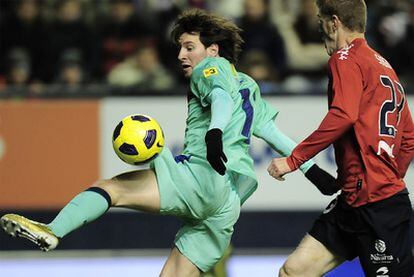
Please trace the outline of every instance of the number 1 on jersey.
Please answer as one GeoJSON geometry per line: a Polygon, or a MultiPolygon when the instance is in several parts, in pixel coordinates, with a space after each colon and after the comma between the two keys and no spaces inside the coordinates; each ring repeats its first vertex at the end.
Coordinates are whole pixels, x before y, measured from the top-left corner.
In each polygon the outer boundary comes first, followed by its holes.
{"type": "Polygon", "coordinates": [[[243,100],[242,107],[246,115],[246,118],[241,134],[246,137],[246,141],[245,141],[248,145],[250,142],[250,131],[253,120],[253,115],[254,113],[253,106],[251,105],[249,97],[250,97],[250,90],[246,88],[239,91],[241,95],[243,100]]]}

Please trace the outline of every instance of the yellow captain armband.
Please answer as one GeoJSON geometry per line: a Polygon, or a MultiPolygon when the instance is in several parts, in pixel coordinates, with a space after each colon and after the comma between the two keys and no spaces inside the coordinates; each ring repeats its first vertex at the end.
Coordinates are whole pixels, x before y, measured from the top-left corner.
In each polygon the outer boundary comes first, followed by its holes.
{"type": "Polygon", "coordinates": [[[209,67],[211,68],[204,69],[203,72],[204,77],[207,78],[213,75],[218,75],[218,69],[215,67],[209,67]]]}

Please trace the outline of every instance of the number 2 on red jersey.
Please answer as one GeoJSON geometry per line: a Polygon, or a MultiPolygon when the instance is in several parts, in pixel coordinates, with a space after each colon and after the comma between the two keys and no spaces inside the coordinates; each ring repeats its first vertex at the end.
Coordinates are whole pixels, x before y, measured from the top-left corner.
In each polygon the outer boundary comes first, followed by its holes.
{"type": "MultiPolygon", "coordinates": [[[[387,88],[390,93],[390,99],[385,100],[381,106],[379,113],[379,137],[390,137],[395,138],[397,131],[397,126],[399,122],[402,109],[403,109],[405,100],[405,96],[403,88],[401,84],[395,81],[392,81],[390,77],[385,75],[381,75],[380,80],[382,85],[387,88]],[[398,97],[397,92],[401,95],[399,102],[398,97]]],[[[394,144],[390,145],[385,141],[381,139],[379,142],[377,155],[381,154],[382,150],[386,152],[390,157],[394,158],[393,152],[394,144]]]]}

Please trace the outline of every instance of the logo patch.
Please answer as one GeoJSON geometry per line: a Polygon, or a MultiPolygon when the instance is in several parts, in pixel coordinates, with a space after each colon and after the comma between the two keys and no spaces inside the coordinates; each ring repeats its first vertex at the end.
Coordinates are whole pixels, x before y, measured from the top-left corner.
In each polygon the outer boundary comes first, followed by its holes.
{"type": "Polygon", "coordinates": [[[204,69],[203,72],[205,78],[207,78],[213,75],[218,75],[218,69],[215,67],[209,67],[211,68],[204,69]]]}
{"type": "Polygon", "coordinates": [[[384,253],[386,249],[386,245],[385,242],[379,239],[378,238],[375,242],[375,248],[378,253],[384,253]]]}
{"type": "MultiPolygon", "coordinates": [[[[393,255],[388,255],[383,253],[386,251],[386,245],[384,241],[379,239],[376,239],[374,243],[374,247],[377,252],[378,253],[372,254],[370,254],[370,259],[373,264],[389,264],[393,262],[395,260],[394,259],[393,255]]],[[[384,274],[382,275],[377,275],[380,276],[388,276],[384,274]]]]}
{"type": "Polygon", "coordinates": [[[377,275],[375,276],[380,277],[389,277],[388,272],[389,272],[388,268],[384,266],[384,267],[379,268],[376,272],[377,275]]]}

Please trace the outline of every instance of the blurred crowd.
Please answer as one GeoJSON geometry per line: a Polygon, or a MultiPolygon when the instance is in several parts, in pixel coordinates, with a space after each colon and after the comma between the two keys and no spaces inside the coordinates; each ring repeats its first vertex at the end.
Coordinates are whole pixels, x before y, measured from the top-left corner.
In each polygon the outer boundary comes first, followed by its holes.
{"type": "MultiPolygon", "coordinates": [[[[144,93],[173,93],[186,84],[177,61],[177,48],[169,39],[169,32],[175,18],[183,9],[194,7],[211,10],[233,19],[243,29],[244,49],[238,65],[239,70],[252,76],[260,85],[263,93],[322,93],[326,87],[326,64],[328,57],[321,42],[316,14],[317,10],[313,0],[0,0],[0,95],[16,95],[28,97],[35,97],[44,95],[113,94],[124,92],[135,94],[144,93]]],[[[373,0],[368,2],[368,21],[367,38],[370,44],[392,63],[408,93],[414,88],[414,0],[373,0]]]]}

